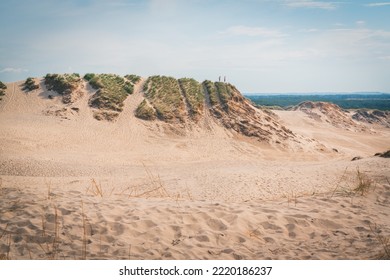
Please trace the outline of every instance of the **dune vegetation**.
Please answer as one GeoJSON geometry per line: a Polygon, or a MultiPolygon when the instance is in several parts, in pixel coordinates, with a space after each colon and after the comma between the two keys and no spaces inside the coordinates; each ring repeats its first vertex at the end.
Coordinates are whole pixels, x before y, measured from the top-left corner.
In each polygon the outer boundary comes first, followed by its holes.
{"type": "Polygon", "coordinates": [[[144,99],[139,105],[136,110],[135,112],[135,116],[141,119],[148,120],[155,120],[156,118],[156,113],[153,107],[149,104],[147,100],[144,99]]]}
{"type": "Polygon", "coordinates": [[[213,106],[215,106],[219,104],[218,95],[217,90],[214,83],[208,80],[207,80],[203,82],[203,85],[207,91],[207,92],[209,96],[210,105],[213,106]]]}
{"type": "Polygon", "coordinates": [[[28,77],[24,83],[23,88],[23,90],[30,91],[34,90],[39,88],[39,86],[34,79],[35,78],[30,77],[29,78],[28,77]]]}
{"type": "Polygon", "coordinates": [[[122,112],[124,104],[123,103],[129,94],[132,94],[134,90],[134,84],[140,80],[140,77],[135,75],[127,75],[128,78],[125,78],[118,75],[112,74],[99,74],[87,73],[84,77],[94,89],[97,89],[96,93],[95,93],[90,100],[90,106],[99,109],[113,112],[98,113],[94,116],[98,119],[102,119],[100,117],[107,119],[107,116],[117,116],[117,112],[122,112]]]}
{"type": "Polygon", "coordinates": [[[215,82],[215,86],[217,90],[218,95],[222,106],[226,111],[228,107],[228,102],[232,97],[232,91],[229,85],[230,84],[228,84],[221,82],[215,82]]]}
{"type": "MultiPolygon", "coordinates": [[[[156,117],[162,120],[170,122],[175,121],[184,121],[184,116],[185,106],[183,98],[181,94],[179,84],[177,80],[173,77],[161,76],[150,76],[147,80],[144,86],[145,96],[154,108],[156,112],[156,117]]],[[[143,104],[141,102],[140,106],[143,104]]]]}
{"type": "Polygon", "coordinates": [[[0,100],[3,98],[1,97],[5,95],[5,89],[7,89],[7,87],[4,83],[0,81],[0,100]]]}
{"type": "Polygon", "coordinates": [[[180,87],[181,90],[187,101],[189,112],[192,118],[195,119],[199,118],[199,117],[202,113],[204,109],[204,92],[203,92],[201,84],[195,80],[191,78],[182,78],[178,80],[180,87]]]}
{"type": "Polygon", "coordinates": [[[53,90],[62,95],[66,94],[76,89],[81,81],[80,75],[76,73],[72,73],[74,74],[48,74],[44,77],[45,81],[45,84],[48,90],[53,90]]]}

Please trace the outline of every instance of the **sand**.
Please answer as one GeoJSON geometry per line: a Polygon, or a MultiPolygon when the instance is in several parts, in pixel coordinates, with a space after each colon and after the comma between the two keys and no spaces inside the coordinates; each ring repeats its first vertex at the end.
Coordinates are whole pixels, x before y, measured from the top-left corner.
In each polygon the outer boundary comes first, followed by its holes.
{"type": "Polygon", "coordinates": [[[280,122],[306,142],[302,144],[290,139],[287,148],[269,145],[227,130],[207,116],[197,125],[187,125],[183,130],[158,121],[150,122],[139,120],[134,115],[134,110],[142,100],[143,79],[135,88],[135,93],[126,99],[124,109],[116,122],[98,121],[93,118],[93,111],[87,104],[94,91],[87,84],[83,85],[81,98],[69,105],[62,104],[61,97],[46,90],[41,80],[41,89],[26,93],[21,90],[21,82],[10,83],[0,107],[0,258],[7,259],[374,259],[384,257],[389,245],[384,239],[390,237],[390,160],[372,155],[390,149],[390,129],[378,125],[372,126],[348,120],[348,127],[314,119],[300,111],[274,111],[280,122]],[[358,174],[372,186],[364,195],[354,191],[359,182],[358,174]],[[356,155],[363,159],[351,161],[356,155]]]}

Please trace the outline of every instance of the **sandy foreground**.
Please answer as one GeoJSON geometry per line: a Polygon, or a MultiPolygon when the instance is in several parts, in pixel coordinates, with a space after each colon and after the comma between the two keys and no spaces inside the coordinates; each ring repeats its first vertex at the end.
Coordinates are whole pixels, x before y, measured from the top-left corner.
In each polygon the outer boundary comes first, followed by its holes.
{"type": "Polygon", "coordinates": [[[291,142],[288,149],[267,145],[224,129],[214,121],[206,117],[197,125],[187,125],[181,130],[158,121],[149,122],[136,119],[133,112],[142,99],[141,85],[136,86],[135,93],[127,98],[123,111],[116,122],[96,121],[87,101],[94,91],[85,84],[82,98],[70,105],[63,105],[59,96],[41,89],[28,93],[21,91],[21,83],[8,84],[7,94],[0,103],[0,259],[368,259],[389,258],[390,216],[390,160],[372,155],[390,149],[390,128],[357,123],[343,127],[312,119],[302,111],[274,111],[282,124],[295,133],[313,141],[313,146],[291,142]],[[369,187],[364,195],[354,190],[360,183],[369,187]],[[363,159],[351,161],[357,155],[363,159]]]}

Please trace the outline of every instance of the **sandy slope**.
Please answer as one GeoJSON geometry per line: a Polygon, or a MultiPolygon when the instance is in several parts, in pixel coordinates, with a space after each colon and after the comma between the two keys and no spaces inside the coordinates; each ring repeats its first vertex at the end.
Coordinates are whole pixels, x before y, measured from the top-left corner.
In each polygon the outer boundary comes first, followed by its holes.
{"type": "Polygon", "coordinates": [[[298,135],[311,139],[307,144],[289,143],[290,150],[269,146],[228,131],[210,119],[206,119],[197,126],[187,127],[185,131],[157,122],[145,122],[134,117],[134,110],[142,100],[142,82],[136,86],[135,93],[126,100],[124,110],[115,123],[94,120],[88,101],[94,90],[84,84],[84,95],[73,104],[63,105],[60,97],[40,89],[26,94],[20,90],[21,83],[8,84],[7,95],[0,104],[0,255],[14,259],[61,258],[124,258],[157,259],[175,258],[186,259],[292,258],[303,259],[375,258],[383,249],[376,236],[390,236],[389,182],[390,164],[388,159],[373,157],[374,153],[389,149],[390,130],[379,126],[361,130],[345,129],[312,119],[302,112],[275,111],[281,123],[298,135]],[[357,169],[373,180],[376,187],[366,198],[345,191],[355,187],[357,169]],[[353,156],[363,156],[362,160],[350,162],[353,156]]]}

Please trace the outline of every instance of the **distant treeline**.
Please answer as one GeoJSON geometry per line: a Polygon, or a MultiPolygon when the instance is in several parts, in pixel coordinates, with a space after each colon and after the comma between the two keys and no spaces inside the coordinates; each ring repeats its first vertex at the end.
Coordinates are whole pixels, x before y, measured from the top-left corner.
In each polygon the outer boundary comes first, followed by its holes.
{"type": "Polygon", "coordinates": [[[390,94],[384,94],[380,93],[376,94],[362,94],[336,94],[314,95],[290,95],[286,94],[280,95],[245,95],[245,97],[249,99],[254,103],[259,106],[267,106],[287,108],[291,106],[295,106],[304,101],[319,101],[328,102],[336,104],[342,108],[347,109],[358,109],[362,108],[371,109],[386,110],[390,110],[390,94]]]}

